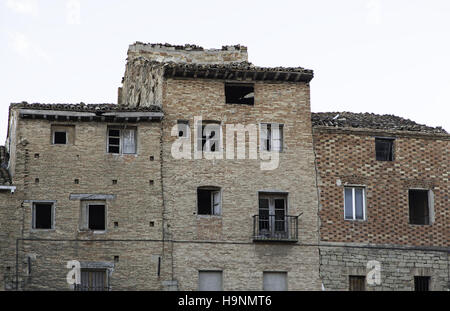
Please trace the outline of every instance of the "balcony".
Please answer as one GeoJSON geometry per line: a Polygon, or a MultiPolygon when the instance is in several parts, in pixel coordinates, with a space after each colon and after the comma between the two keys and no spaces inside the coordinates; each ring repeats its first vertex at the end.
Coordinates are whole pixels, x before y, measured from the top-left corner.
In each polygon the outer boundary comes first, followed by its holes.
{"type": "Polygon", "coordinates": [[[253,242],[289,242],[294,243],[298,241],[298,216],[291,216],[265,215],[267,216],[253,215],[253,242]]]}

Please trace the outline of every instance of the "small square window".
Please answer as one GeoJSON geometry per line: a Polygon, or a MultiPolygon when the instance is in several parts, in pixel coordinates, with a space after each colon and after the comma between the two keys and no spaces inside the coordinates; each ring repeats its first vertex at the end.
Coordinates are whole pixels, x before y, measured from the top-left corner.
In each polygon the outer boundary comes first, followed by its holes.
{"type": "Polygon", "coordinates": [[[287,272],[263,272],[263,290],[266,291],[287,291],[287,272]]]}
{"type": "Polygon", "coordinates": [[[199,291],[222,291],[223,289],[222,271],[199,271],[199,283],[198,287],[199,291]]]}
{"type": "Polygon", "coordinates": [[[181,137],[186,138],[190,137],[189,133],[190,133],[189,125],[189,121],[183,120],[179,120],[177,121],[178,133],[178,137],[181,137]]]}
{"type": "Polygon", "coordinates": [[[32,228],[35,229],[53,229],[54,227],[53,219],[54,207],[53,203],[42,203],[36,202],[34,203],[33,204],[33,217],[32,222],[33,220],[32,228]]]}
{"type": "Polygon", "coordinates": [[[75,128],[73,125],[52,125],[51,128],[51,143],[55,145],[63,145],[74,144],[75,128]]]}
{"type": "Polygon", "coordinates": [[[202,187],[197,189],[198,214],[199,215],[221,215],[221,195],[220,188],[210,187],[212,188],[206,187],[202,187]]]}
{"type": "Polygon", "coordinates": [[[55,131],[54,134],[54,144],[66,144],[67,142],[67,133],[65,132],[59,131],[55,131]]]}
{"type": "Polygon", "coordinates": [[[376,138],[375,139],[376,159],[378,161],[393,161],[394,159],[394,139],[376,138]]]}
{"type": "Polygon", "coordinates": [[[344,187],[344,218],[348,220],[365,220],[365,189],[362,187],[344,187]]]}
{"type": "Polygon", "coordinates": [[[430,281],[430,277],[428,276],[414,276],[414,283],[415,291],[429,291],[430,281]]]}
{"type": "Polygon", "coordinates": [[[108,134],[107,147],[108,153],[121,154],[136,154],[136,128],[108,128],[108,134]]]}
{"type": "Polygon", "coordinates": [[[366,280],[365,276],[351,276],[353,275],[349,276],[349,291],[365,291],[365,288],[366,280]]]}

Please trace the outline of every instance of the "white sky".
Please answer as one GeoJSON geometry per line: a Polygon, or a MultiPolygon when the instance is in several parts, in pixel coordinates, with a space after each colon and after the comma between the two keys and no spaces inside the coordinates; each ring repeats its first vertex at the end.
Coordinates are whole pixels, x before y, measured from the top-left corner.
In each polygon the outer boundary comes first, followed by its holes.
{"type": "Polygon", "coordinates": [[[0,145],[5,141],[9,103],[22,101],[46,103],[116,103],[117,90],[124,72],[127,46],[136,41],[156,43],[195,44],[208,48],[219,48],[223,45],[241,44],[249,47],[249,61],[260,66],[301,66],[316,71],[311,84],[312,111],[345,111],[393,114],[432,126],[441,126],[450,132],[450,0],[391,0],[241,1],[193,1],[73,0],[67,1],[41,0],[0,0],[0,145]]]}

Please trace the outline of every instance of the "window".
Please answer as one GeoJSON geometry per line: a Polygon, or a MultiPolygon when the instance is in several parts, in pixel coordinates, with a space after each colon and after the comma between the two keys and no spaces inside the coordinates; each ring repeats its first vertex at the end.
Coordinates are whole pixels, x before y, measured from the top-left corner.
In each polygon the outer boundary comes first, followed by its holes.
{"type": "Polygon", "coordinates": [[[284,238],[287,233],[287,217],[286,219],[287,212],[287,195],[283,194],[264,194],[259,194],[259,231],[260,235],[265,235],[268,237],[275,237],[284,238]]]}
{"type": "Polygon", "coordinates": [[[188,138],[189,136],[189,121],[183,120],[179,120],[177,121],[178,131],[178,137],[188,138]]]}
{"type": "Polygon", "coordinates": [[[262,151],[276,151],[281,152],[283,149],[283,124],[271,123],[273,124],[262,123],[260,129],[260,147],[262,151]]]}
{"type": "Polygon", "coordinates": [[[106,206],[104,203],[92,201],[93,202],[82,202],[81,217],[81,230],[103,231],[107,230],[106,229],[106,206]]]}
{"type": "Polygon", "coordinates": [[[263,290],[268,291],[286,291],[287,289],[287,272],[264,272],[263,275],[263,290]]]}
{"type": "Polygon", "coordinates": [[[361,187],[344,187],[344,218],[348,220],[365,220],[365,189],[361,187]]]}
{"type": "Polygon", "coordinates": [[[199,291],[222,291],[223,289],[223,282],[222,271],[199,271],[199,285],[198,287],[199,291]]]}
{"type": "Polygon", "coordinates": [[[349,276],[349,291],[365,291],[365,287],[366,281],[365,276],[349,276]]]}
{"type": "Polygon", "coordinates": [[[393,161],[394,159],[394,139],[384,138],[375,138],[376,159],[378,161],[393,161]]]}
{"type": "Polygon", "coordinates": [[[102,291],[109,290],[108,283],[107,274],[106,270],[85,269],[81,269],[81,284],[77,285],[76,289],[82,291],[102,291]]]}
{"type": "Polygon", "coordinates": [[[121,154],[136,154],[136,128],[108,128],[108,142],[107,147],[108,153],[121,154]]]}
{"type": "Polygon", "coordinates": [[[63,145],[72,144],[74,143],[74,139],[75,127],[72,125],[52,125],[51,128],[51,144],[58,145],[63,145]]]}
{"type": "Polygon", "coordinates": [[[254,105],[254,85],[247,83],[225,83],[225,96],[227,104],[239,104],[254,105]]]}
{"type": "Polygon", "coordinates": [[[32,229],[54,229],[54,203],[34,202],[32,209],[32,229]]]}
{"type": "Polygon", "coordinates": [[[415,291],[429,291],[430,277],[428,276],[414,276],[414,285],[415,291]]]}
{"type": "Polygon", "coordinates": [[[425,190],[409,189],[409,218],[410,224],[429,225],[431,216],[432,208],[433,195],[432,191],[425,190]]]}
{"type": "Polygon", "coordinates": [[[221,193],[220,188],[214,187],[201,187],[197,189],[198,214],[199,215],[221,215],[221,193]]]}
{"type": "Polygon", "coordinates": [[[197,145],[198,151],[211,152],[216,152],[220,151],[221,143],[220,145],[221,137],[221,125],[217,123],[211,123],[198,125],[197,136],[197,145]]]}

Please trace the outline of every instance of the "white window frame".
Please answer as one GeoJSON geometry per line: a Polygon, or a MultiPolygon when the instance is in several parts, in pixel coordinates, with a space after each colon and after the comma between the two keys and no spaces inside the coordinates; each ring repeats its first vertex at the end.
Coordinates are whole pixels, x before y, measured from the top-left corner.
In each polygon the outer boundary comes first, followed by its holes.
{"type": "MultiPolygon", "coordinates": [[[[138,151],[138,149],[137,136],[138,132],[136,127],[132,127],[126,128],[128,127],[112,126],[108,126],[107,129],[107,150],[106,150],[108,154],[121,154],[137,155],[138,151]],[[133,131],[134,133],[134,143],[135,149],[133,153],[128,153],[123,152],[124,148],[124,131],[128,131],[126,130],[133,131]],[[119,152],[117,153],[113,152],[109,152],[110,142],[109,144],[109,139],[110,137],[119,138],[119,152]],[[110,136],[109,133],[110,130],[118,130],[119,132],[119,136],[110,136]]],[[[111,145],[114,146],[118,146],[116,145],[111,145]]]]}
{"type": "Polygon", "coordinates": [[[55,230],[55,223],[56,201],[32,201],[31,204],[32,219],[31,223],[31,227],[32,231],[51,231],[55,230]],[[36,211],[35,204],[50,204],[52,205],[51,212],[51,228],[36,228],[36,211]]]}
{"type": "Polygon", "coordinates": [[[280,123],[275,123],[271,122],[273,123],[260,123],[259,126],[260,140],[259,138],[260,144],[260,151],[273,152],[283,152],[284,148],[284,124],[280,123]],[[279,146],[279,150],[274,150],[273,148],[275,139],[273,137],[272,131],[275,126],[277,126],[279,131],[279,139],[280,143],[279,146]],[[269,147],[268,149],[265,143],[268,140],[269,142],[269,147]]]}
{"type": "Polygon", "coordinates": [[[207,216],[205,217],[212,216],[222,216],[222,189],[218,187],[198,187],[197,190],[197,215],[200,216],[207,216]],[[211,207],[210,214],[199,214],[199,211],[198,190],[202,190],[211,191],[211,207]],[[214,198],[215,200],[215,195],[217,195],[219,200],[217,201],[220,201],[216,204],[214,198]],[[218,207],[217,209],[214,207],[218,207]]]}
{"type": "Polygon", "coordinates": [[[343,192],[344,198],[344,218],[345,220],[354,221],[366,221],[366,187],[362,185],[345,185],[344,188],[343,192]],[[356,216],[356,201],[355,190],[356,188],[361,189],[362,189],[363,217],[362,219],[357,219],[356,216]],[[346,198],[345,191],[348,187],[352,189],[352,218],[346,218],[345,214],[346,198]]]}

